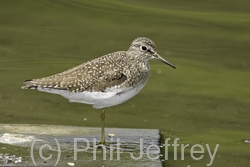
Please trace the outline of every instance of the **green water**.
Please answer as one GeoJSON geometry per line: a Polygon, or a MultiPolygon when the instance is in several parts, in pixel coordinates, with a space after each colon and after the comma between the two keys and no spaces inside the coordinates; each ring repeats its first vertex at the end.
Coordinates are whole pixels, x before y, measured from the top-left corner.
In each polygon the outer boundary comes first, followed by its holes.
{"type": "MultiPolygon", "coordinates": [[[[83,0],[59,1],[33,0],[29,1],[13,0],[1,0],[0,5],[0,123],[27,124],[51,124],[100,127],[99,112],[88,105],[67,102],[67,100],[57,95],[43,93],[32,90],[21,90],[22,82],[27,79],[42,77],[60,72],[94,58],[112,52],[120,50],[127,50],[132,40],[139,36],[150,37],[156,44],[158,53],[176,66],[175,70],[155,60],[151,60],[151,76],[146,86],[137,96],[125,103],[106,109],[106,127],[133,128],[153,128],[160,129],[164,139],[171,138],[170,142],[173,143],[174,139],[179,138],[178,143],[204,145],[209,144],[212,150],[219,144],[219,148],[212,165],[216,167],[228,166],[233,167],[250,167],[250,144],[244,143],[244,139],[250,139],[250,55],[250,1],[242,0],[201,1],[195,0],[188,1],[180,0],[134,1],[130,0],[118,1],[88,1],[83,0]]],[[[185,151],[185,160],[180,160],[181,151],[178,147],[178,158],[174,161],[174,148],[169,147],[169,160],[164,162],[166,167],[197,167],[206,166],[210,161],[209,155],[206,148],[203,159],[194,161],[190,155],[190,146],[185,151]]]]}

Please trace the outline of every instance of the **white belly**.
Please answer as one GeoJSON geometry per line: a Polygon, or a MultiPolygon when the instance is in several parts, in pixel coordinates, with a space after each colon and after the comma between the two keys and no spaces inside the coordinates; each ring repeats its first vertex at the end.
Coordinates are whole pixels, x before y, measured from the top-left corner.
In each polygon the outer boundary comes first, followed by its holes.
{"type": "Polygon", "coordinates": [[[81,92],[71,92],[66,90],[62,90],[47,88],[36,88],[40,91],[42,91],[50,93],[58,94],[66,98],[71,102],[73,102],[89,104],[93,105],[94,108],[104,108],[117,105],[122,103],[128,100],[140,92],[140,90],[144,87],[146,82],[145,83],[136,87],[131,87],[124,89],[118,89],[115,87],[110,88],[106,90],[104,91],[106,92],[91,92],[87,91],[81,92]]]}

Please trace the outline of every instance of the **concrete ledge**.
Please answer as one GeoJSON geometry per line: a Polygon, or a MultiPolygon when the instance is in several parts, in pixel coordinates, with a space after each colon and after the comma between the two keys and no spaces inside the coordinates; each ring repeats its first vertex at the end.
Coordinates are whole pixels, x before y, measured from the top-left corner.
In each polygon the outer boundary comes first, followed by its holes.
{"type": "Polygon", "coordinates": [[[123,167],[136,167],[140,166],[161,167],[162,163],[160,159],[160,154],[159,145],[160,137],[159,130],[151,129],[132,129],[106,128],[105,131],[107,144],[106,146],[98,145],[97,143],[100,139],[100,128],[67,126],[46,125],[0,124],[0,165],[17,166],[23,165],[28,166],[79,166],[86,166],[90,167],[94,166],[123,167]]]}

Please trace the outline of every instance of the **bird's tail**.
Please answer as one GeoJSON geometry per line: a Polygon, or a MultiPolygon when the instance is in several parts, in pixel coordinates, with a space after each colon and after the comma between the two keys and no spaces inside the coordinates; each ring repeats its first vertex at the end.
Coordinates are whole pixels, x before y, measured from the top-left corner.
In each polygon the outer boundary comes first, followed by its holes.
{"type": "Polygon", "coordinates": [[[25,86],[22,86],[21,89],[35,89],[38,87],[31,81],[33,80],[26,80],[26,82],[25,80],[23,84],[25,84],[25,86]]]}

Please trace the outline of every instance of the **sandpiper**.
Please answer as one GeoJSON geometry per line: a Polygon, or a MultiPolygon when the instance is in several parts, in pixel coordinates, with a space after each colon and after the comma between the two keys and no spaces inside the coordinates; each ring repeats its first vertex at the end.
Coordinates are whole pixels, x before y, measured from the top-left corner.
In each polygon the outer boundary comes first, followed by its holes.
{"type": "Polygon", "coordinates": [[[100,117],[101,117],[101,139],[100,144],[105,144],[105,138],[104,134],[105,108],[107,107],[114,106],[122,103],[128,100],[137,94],[145,85],[149,77],[150,69],[149,60],[155,58],[168,65],[175,68],[175,66],[157,54],[155,43],[147,37],[138,37],[132,41],[131,45],[127,51],[119,51],[105,55],[101,57],[94,59],[65,71],[54,75],[42,78],[27,80],[23,83],[26,85],[21,88],[24,89],[36,89],[40,91],[51,93],[58,94],[66,98],[71,102],[75,102],[89,104],[93,105],[93,108],[102,109],[100,117]]]}

